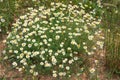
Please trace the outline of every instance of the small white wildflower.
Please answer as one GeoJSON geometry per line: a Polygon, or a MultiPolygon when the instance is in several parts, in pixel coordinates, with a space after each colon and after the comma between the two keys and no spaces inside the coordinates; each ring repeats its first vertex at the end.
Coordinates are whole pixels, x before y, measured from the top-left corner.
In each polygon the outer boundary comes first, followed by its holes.
{"type": "Polygon", "coordinates": [[[95,68],[91,68],[89,71],[91,72],[89,73],[94,73],[95,72],[95,68]]]}
{"type": "Polygon", "coordinates": [[[51,72],[56,73],[57,71],[52,70],[54,71],[51,72]]]}
{"type": "Polygon", "coordinates": [[[14,50],[9,50],[9,53],[12,53],[13,51],[14,50]]]}
{"type": "Polygon", "coordinates": [[[22,58],[23,58],[24,54],[22,52],[19,57],[22,58]]]}
{"type": "Polygon", "coordinates": [[[11,64],[16,67],[18,65],[16,64],[18,63],[14,62],[11,64]]]}
{"type": "Polygon", "coordinates": [[[34,39],[32,39],[33,44],[35,42],[37,41],[34,39]]]}
{"type": "Polygon", "coordinates": [[[55,73],[53,73],[53,77],[57,77],[57,74],[55,73]]]}
{"type": "Polygon", "coordinates": [[[63,61],[63,63],[66,63],[68,60],[66,57],[63,61]]]}
{"type": "Polygon", "coordinates": [[[20,68],[19,67],[18,71],[22,71],[24,69],[20,68]]]}
{"type": "Polygon", "coordinates": [[[51,2],[51,6],[52,6],[56,3],[53,2],[51,2]]]}
{"type": "Polygon", "coordinates": [[[33,65],[29,67],[33,68],[32,69],[36,67],[37,66],[33,65]]]}
{"type": "Polygon", "coordinates": [[[38,46],[38,43],[35,43],[34,46],[38,46]]]}
{"type": "Polygon", "coordinates": [[[82,47],[86,50],[87,50],[87,46],[82,47]]]}
{"type": "Polygon", "coordinates": [[[20,16],[20,19],[25,19],[26,15],[24,16],[20,16]]]}
{"type": "Polygon", "coordinates": [[[88,36],[89,41],[90,40],[93,40],[94,36],[88,36]]]}
{"type": "Polygon", "coordinates": [[[36,76],[38,75],[38,72],[34,72],[33,75],[36,76]]]}
{"type": "Polygon", "coordinates": [[[26,43],[22,43],[22,47],[25,47],[26,45],[26,43]]]}
{"type": "Polygon", "coordinates": [[[50,53],[51,53],[54,51],[52,50],[47,51],[50,53]]]}
{"type": "Polygon", "coordinates": [[[45,67],[51,67],[51,64],[49,63],[45,63],[45,67]]]}
{"type": "Polygon", "coordinates": [[[6,50],[3,50],[2,53],[5,54],[6,52],[6,50]]]}
{"type": "Polygon", "coordinates": [[[4,60],[7,60],[8,58],[8,56],[6,56],[5,55],[4,60]]]}
{"type": "Polygon", "coordinates": [[[41,42],[38,44],[43,45],[43,43],[41,42]]]}
{"type": "Polygon", "coordinates": [[[88,52],[88,56],[89,55],[95,54],[92,52],[88,52]]]}
{"type": "Polygon", "coordinates": [[[78,57],[74,57],[74,60],[78,60],[78,57]]]}
{"type": "Polygon", "coordinates": [[[23,48],[20,48],[21,51],[23,51],[23,48]]]}
{"type": "Polygon", "coordinates": [[[94,46],[93,49],[94,50],[98,49],[94,46]]]}
{"type": "Polygon", "coordinates": [[[57,61],[55,57],[56,56],[52,56],[52,63],[54,66],[57,62],[57,61]]]}
{"type": "Polygon", "coordinates": [[[34,72],[33,69],[29,69],[31,70],[28,72],[33,73],[34,72]]]}
{"type": "Polygon", "coordinates": [[[71,77],[71,75],[68,76],[71,77]]]}
{"type": "Polygon", "coordinates": [[[49,46],[51,46],[51,44],[46,44],[49,46]]]}
{"type": "Polygon", "coordinates": [[[95,60],[95,64],[98,64],[99,61],[97,60],[95,60]]]}
{"type": "Polygon", "coordinates": [[[63,44],[60,44],[60,47],[63,47],[63,44]]]}
{"type": "Polygon", "coordinates": [[[59,76],[63,76],[63,72],[59,72],[59,74],[58,72],[59,76]]]}
{"type": "Polygon", "coordinates": [[[48,41],[51,42],[52,40],[53,39],[49,38],[48,41]]]}
{"type": "Polygon", "coordinates": [[[44,65],[44,63],[42,62],[40,62],[40,65],[44,65]]]}
{"type": "Polygon", "coordinates": [[[26,58],[30,58],[30,55],[28,54],[27,53],[26,58]]]}
{"type": "Polygon", "coordinates": [[[55,53],[55,56],[58,56],[58,53],[55,53]]]}
{"type": "Polygon", "coordinates": [[[62,64],[58,66],[61,68],[65,68],[64,67],[62,64]]]}
{"type": "Polygon", "coordinates": [[[3,40],[3,43],[6,43],[6,40],[3,40]]]}
{"type": "Polygon", "coordinates": [[[69,60],[69,62],[67,63],[72,64],[73,62],[73,60],[69,60]]]}
{"type": "Polygon", "coordinates": [[[5,18],[4,20],[2,17],[1,22],[5,22],[5,18]]]}
{"type": "Polygon", "coordinates": [[[56,35],[55,38],[57,40],[61,37],[58,35],[56,35]]]}
{"type": "Polygon", "coordinates": [[[71,68],[68,66],[66,66],[66,70],[69,70],[71,68]]]}
{"type": "Polygon", "coordinates": [[[14,50],[14,53],[18,53],[18,51],[16,50],[14,50]]]}
{"type": "Polygon", "coordinates": [[[100,46],[100,48],[103,48],[104,42],[100,41],[96,41],[98,42],[96,44],[100,46]]]}
{"type": "Polygon", "coordinates": [[[28,44],[28,47],[31,48],[32,46],[32,44],[28,44]]]}
{"type": "Polygon", "coordinates": [[[71,50],[70,46],[69,48],[68,46],[67,50],[71,50]]]}

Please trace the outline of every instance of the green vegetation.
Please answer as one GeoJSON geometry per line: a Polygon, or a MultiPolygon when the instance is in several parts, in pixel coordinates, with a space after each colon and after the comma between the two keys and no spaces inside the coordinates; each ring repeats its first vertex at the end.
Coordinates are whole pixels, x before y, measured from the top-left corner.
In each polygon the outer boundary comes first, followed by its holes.
{"type": "Polygon", "coordinates": [[[1,0],[0,3],[0,33],[4,33],[5,34],[11,29],[11,25],[14,19],[14,15],[15,7],[14,2],[16,1],[12,0],[1,0]]]}
{"type": "Polygon", "coordinates": [[[105,12],[104,13],[103,26],[105,30],[105,42],[106,58],[106,64],[109,69],[112,73],[118,73],[119,75],[120,71],[120,62],[119,64],[120,60],[120,18],[119,20],[120,16],[120,1],[118,0],[107,0],[109,1],[105,0],[107,1],[104,3],[105,10],[104,10],[105,12]]]}

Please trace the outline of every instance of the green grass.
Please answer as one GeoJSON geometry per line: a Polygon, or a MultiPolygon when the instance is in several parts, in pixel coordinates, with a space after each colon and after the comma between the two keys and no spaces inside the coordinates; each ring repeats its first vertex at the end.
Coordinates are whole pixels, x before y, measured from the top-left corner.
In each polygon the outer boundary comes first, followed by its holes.
{"type": "Polygon", "coordinates": [[[120,60],[120,25],[119,27],[120,23],[119,24],[120,20],[120,0],[106,0],[104,3],[105,10],[103,19],[103,26],[105,33],[105,42],[106,58],[106,65],[108,69],[111,73],[116,73],[120,74],[120,62],[119,64],[120,60]]]}
{"type": "Polygon", "coordinates": [[[0,23],[0,28],[2,29],[1,32],[5,34],[11,29],[11,22],[12,24],[14,17],[13,19],[14,15],[15,7],[14,1],[15,3],[15,0],[3,0],[3,2],[0,2],[0,16],[2,16],[5,20],[5,22],[1,25],[0,23]]]}

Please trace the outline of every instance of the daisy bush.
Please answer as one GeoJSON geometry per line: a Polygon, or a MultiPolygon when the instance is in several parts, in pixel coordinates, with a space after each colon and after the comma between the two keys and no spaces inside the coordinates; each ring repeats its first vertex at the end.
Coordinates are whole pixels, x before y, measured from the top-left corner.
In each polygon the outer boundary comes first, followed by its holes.
{"type": "MultiPolygon", "coordinates": [[[[13,25],[13,31],[8,35],[6,44],[7,48],[6,49],[3,53],[4,55],[4,59],[8,61],[12,64],[13,68],[15,68],[19,71],[25,72],[32,75],[36,76],[40,74],[52,74],[53,77],[71,76],[75,71],[73,70],[77,64],[79,67],[83,64],[84,58],[80,55],[89,55],[94,53],[95,50],[99,45],[102,49],[103,43],[99,41],[95,41],[95,36],[99,34],[99,25],[101,21],[101,17],[99,16],[96,17],[97,13],[96,12],[97,9],[86,10],[86,7],[91,7],[87,5],[84,5],[81,3],[74,5],[72,3],[66,4],[68,5],[61,3],[56,3],[52,2],[49,7],[44,6],[40,6],[36,9],[32,8],[28,8],[28,12],[24,15],[20,16],[13,25]],[[97,46],[94,45],[97,43],[97,46]]],[[[97,6],[98,9],[101,9],[101,6],[97,6]]]]}

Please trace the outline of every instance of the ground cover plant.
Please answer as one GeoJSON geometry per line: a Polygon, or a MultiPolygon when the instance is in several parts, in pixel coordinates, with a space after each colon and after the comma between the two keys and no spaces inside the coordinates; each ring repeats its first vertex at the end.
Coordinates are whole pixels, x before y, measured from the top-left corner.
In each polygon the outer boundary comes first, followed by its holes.
{"type": "MultiPolygon", "coordinates": [[[[97,39],[101,39],[96,35],[99,35],[100,31],[100,27],[101,17],[100,13],[101,7],[98,3],[93,4],[90,0],[84,3],[86,4],[78,3],[79,4],[74,4],[71,2],[68,3],[70,4],[66,4],[61,2],[51,2],[49,6],[42,5],[37,8],[31,8],[33,7],[28,8],[26,13],[18,18],[14,24],[13,22],[12,33],[11,31],[7,38],[6,45],[7,46],[5,51],[3,51],[4,59],[8,61],[12,64],[13,68],[17,69],[19,71],[24,72],[28,74],[33,74],[31,75],[36,76],[40,74],[52,74],[53,77],[61,77],[65,76],[70,78],[72,74],[79,74],[83,72],[84,66],[84,62],[85,58],[80,55],[84,55],[87,56],[95,53],[93,52],[98,48],[102,48],[103,46],[103,42],[97,39]]],[[[89,71],[93,72],[93,69],[89,71]]]]}

